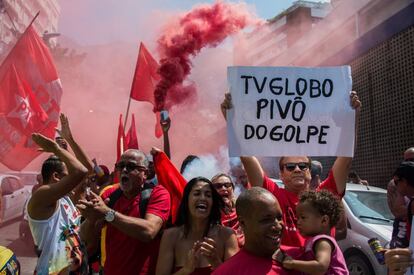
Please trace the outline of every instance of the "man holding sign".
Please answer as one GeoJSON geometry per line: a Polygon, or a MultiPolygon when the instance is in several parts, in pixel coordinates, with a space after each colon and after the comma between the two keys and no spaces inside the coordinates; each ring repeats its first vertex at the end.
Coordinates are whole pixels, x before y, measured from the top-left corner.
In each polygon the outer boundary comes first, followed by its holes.
{"type": "Polygon", "coordinates": [[[231,95],[227,95],[221,106],[225,116],[227,110],[229,149],[230,156],[245,155],[241,158],[251,185],[264,187],[276,196],[282,209],[284,226],[281,244],[287,246],[302,247],[305,241],[298,231],[296,224],[297,219],[295,210],[299,193],[309,188],[311,178],[310,169],[311,160],[307,155],[325,156],[332,155],[342,156],[337,158],[327,179],[321,183],[318,189],[326,189],[341,197],[345,194],[346,181],[353,155],[355,119],[355,110],[359,111],[361,104],[355,91],[348,94],[351,88],[350,71],[349,67],[324,68],[291,68],[231,67],[228,72],[231,95]],[[280,177],[286,188],[280,188],[266,176],[259,162],[254,156],[281,156],[279,163],[280,177]]]}

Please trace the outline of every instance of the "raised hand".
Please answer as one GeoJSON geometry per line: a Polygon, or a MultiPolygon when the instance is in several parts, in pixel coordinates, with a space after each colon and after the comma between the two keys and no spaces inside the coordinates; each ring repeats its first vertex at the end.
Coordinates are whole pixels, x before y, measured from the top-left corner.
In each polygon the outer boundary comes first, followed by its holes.
{"type": "Polygon", "coordinates": [[[73,138],[70,127],[68,118],[67,117],[65,114],[61,113],[60,118],[61,125],[61,129],[56,129],[56,130],[61,137],[68,141],[73,139],[73,138]]]}
{"type": "Polygon", "coordinates": [[[229,93],[225,93],[225,97],[223,101],[220,106],[221,108],[222,113],[225,119],[227,119],[227,113],[226,113],[229,109],[233,108],[231,94],[229,93]]]}
{"type": "Polygon", "coordinates": [[[152,147],[151,152],[150,150],[150,154],[154,156],[161,152],[162,152],[162,150],[156,147],[152,147]]]}
{"type": "Polygon", "coordinates": [[[39,133],[33,133],[32,136],[32,140],[40,147],[39,151],[46,152],[54,153],[57,151],[59,147],[57,143],[51,139],[39,133]]]}
{"type": "Polygon", "coordinates": [[[350,99],[351,105],[353,109],[358,110],[362,107],[362,104],[358,96],[356,91],[352,91],[350,94],[350,99]]]}

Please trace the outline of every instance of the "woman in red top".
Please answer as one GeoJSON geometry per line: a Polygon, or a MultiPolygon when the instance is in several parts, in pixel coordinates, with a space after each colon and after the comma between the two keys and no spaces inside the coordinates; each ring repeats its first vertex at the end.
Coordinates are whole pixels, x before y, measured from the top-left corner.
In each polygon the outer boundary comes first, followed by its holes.
{"type": "Polygon", "coordinates": [[[225,173],[220,173],[216,175],[211,179],[213,185],[215,189],[222,198],[224,203],[224,208],[221,213],[221,221],[224,226],[231,228],[235,231],[238,241],[239,247],[242,247],[244,243],[244,237],[242,229],[239,224],[237,216],[235,207],[235,203],[236,199],[234,195],[234,184],[232,180],[231,176],[225,173]]]}
{"type": "Polygon", "coordinates": [[[222,200],[208,179],[201,177],[197,177],[188,182],[184,190],[183,197],[178,212],[176,226],[165,231],[162,237],[156,272],[157,275],[170,274],[210,274],[214,268],[218,266],[233,255],[238,251],[238,245],[235,233],[229,228],[222,226],[220,221],[222,200]]]}

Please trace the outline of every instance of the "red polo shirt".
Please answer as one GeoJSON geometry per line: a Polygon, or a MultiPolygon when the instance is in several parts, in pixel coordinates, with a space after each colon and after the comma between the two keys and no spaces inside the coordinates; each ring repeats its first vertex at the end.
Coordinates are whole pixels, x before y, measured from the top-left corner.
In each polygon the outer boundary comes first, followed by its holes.
{"type": "MultiPolygon", "coordinates": [[[[107,275],[120,274],[155,274],[155,270],[157,259],[160,241],[159,237],[148,243],[142,242],[125,234],[110,224],[108,224],[106,236],[106,259],[103,272],[107,275]]],[[[146,213],[154,214],[162,219],[164,223],[168,220],[170,209],[170,196],[168,192],[164,187],[158,185],[154,187],[148,202],[146,213]]],[[[129,199],[122,195],[116,202],[113,208],[116,211],[130,217],[140,217],[139,204],[141,197],[139,193],[136,197],[129,199]]],[[[103,200],[108,197],[119,187],[115,186],[106,190],[102,195],[103,200]]]]}

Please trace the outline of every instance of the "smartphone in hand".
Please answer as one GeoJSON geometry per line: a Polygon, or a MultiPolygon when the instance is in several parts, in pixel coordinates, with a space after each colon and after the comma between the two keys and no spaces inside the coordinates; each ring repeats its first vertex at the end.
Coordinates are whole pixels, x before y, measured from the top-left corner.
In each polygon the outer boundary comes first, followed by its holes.
{"type": "Polygon", "coordinates": [[[160,112],[161,122],[162,123],[168,120],[169,116],[169,115],[168,111],[164,110],[160,112]]]}

